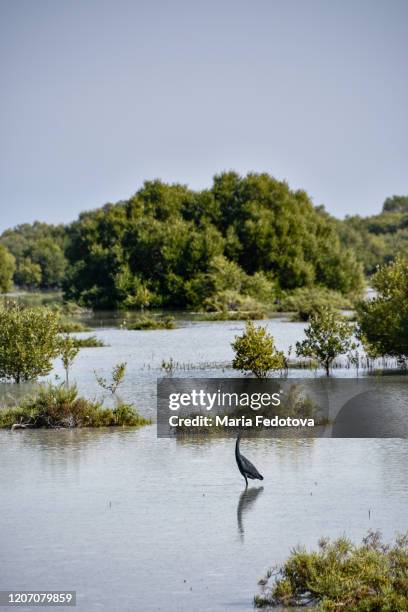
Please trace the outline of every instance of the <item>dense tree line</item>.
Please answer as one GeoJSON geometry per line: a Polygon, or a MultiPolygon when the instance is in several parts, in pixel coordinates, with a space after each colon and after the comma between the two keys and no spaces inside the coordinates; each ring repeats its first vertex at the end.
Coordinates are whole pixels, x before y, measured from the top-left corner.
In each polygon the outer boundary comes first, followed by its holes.
{"type": "Polygon", "coordinates": [[[375,297],[368,301],[362,301],[357,307],[357,317],[359,329],[359,336],[368,354],[373,357],[384,356],[393,356],[402,364],[407,365],[408,359],[408,259],[399,255],[392,263],[380,267],[372,279],[372,284],[377,293],[375,297]]]}
{"type": "Polygon", "coordinates": [[[408,196],[393,196],[385,200],[380,214],[367,217],[355,216],[348,217],[343,221],[338,221],[337,224],[342,243],[345,247],[354,250],[358,259],[363,264],[365,273],[370,276],[378,266],[393,261],[397,255],[408,255],[408,196]]]}
{"type": "Polygon", "coordinates": [[[0,293],[4,293],[10,290],[12,286],[12,281],[15,270],[15,259],[13,256],[4,246],[0,244],[0,293]]]}
{"type": "Polygon", "coordinates": [[[180,185],[168,185],[158,181],[148,182],[129,200],[80,215],[79,220],[70,226],[67,253],[69,265],[64,287],[67,297],[95,307],[186,306],[197,307],[216,296],[222,301],[231,297],[231,292],[256,297],[273,297],[277,292],[307,285],[322,285],[346,294],[360,291],[362,283],[361,269],[352,252],[341,246],[334,221],[313,207],[305,191],[290,191],[286,183],[278,181],[266,174],[251,174],[244,178],[233,172],[215,176],[212,189],[197,192],[180,185]]]}
{"type": "Polygon", "coordinates": [[[67,230],[63,225],[55,226],[44,223],[36,222],[32,224],[23,224],[11,229],[6,230],[0,237],[0,244],[14,257],[15,265],[13,272],[13,280],[16,285],[22,287],[47,289],[61,287],[65,274],[67,263],[64,252],[67,244],[67,230]]]}
{"type": "Polygon", "coordinates": [[[81,214],[76,222],[66,226],[54,226],[41,223],[23,224],[0,235],[0,244],[4,247],[2,256],[17,286],[47,288],[62,287],[67,298],[95,308],[185,307],[230,308],[257,300],[272,302],[284,293],[302,287],[320,286],[348,295],[357,295],[362,289],[361,263],[368,274],[372,273],[378,264],[391,260],[408,246],[408,197],[394,197],[387,200],[380,215],[368,218],[350,217],[343,221],[334,220],[322,207],[314,207],[305,191],[291,191],[287,184],[266,174],[252,174],[242,177],[233,171],[215,175],[211,189],[195,191],[178,184],[169,185],[157,180],[148,182],[130,199],[81,214]]]}

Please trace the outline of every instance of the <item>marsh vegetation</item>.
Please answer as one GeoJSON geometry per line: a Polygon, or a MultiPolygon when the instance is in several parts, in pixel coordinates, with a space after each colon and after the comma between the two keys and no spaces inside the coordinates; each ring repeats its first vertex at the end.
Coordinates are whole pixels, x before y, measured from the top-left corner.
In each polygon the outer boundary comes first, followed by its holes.
{"type": "Polygon", "coordinates": [[[297,547],[282,566],[270,570],[260,582],[262,593],[255,596],[254,602],[256,607],[282,606],[290,608],[307,606],[317,610],[332,612],[346,610],[350,612],[382,610],[404,611],[408,609],[408,534],[398,536],[393,544],[388,545],[383,542],[378,532],[369,532],[358,547],[345,537],[334,540],[320,539],[318,551],[308,552],[305,548],[297,547]]]}
{"type": "Polygon", "coordinates": [[[36,394],[26,398],[17,406],[0,409],[0,428],[26,429],[39,428],[52,428],[113,427],[122,426],[137,427],[150,424],[150,420],[141,416],[131,404],[119,402],[112,407],[106,407],[99,401],[86,399],[78,395],[78,391],[75,385],[69,387],[64,384],[58,385],[43,385],[36,394]]]}

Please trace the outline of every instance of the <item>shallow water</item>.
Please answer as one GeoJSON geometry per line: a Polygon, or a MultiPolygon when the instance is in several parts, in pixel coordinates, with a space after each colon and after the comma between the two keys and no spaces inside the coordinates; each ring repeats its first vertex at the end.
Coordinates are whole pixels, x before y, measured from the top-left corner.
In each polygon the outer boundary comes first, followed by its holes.
{"type": "MultiPolygon", "coordinates": [[[[117,611],[151,610],[198,611],[251,610],[258,580],[271,565],[282,562],[296,543],[315,546],[320,537],[346,534],[357,541],[370,529],[380,529],[387,540],[408,528],[407,514],[408,490],[408,445],[406,440],[296,440],[243,439],[242,451],[266,477],[243,494],[243,482],[234,462],[234,439],[179,441],[156,438],[156,427],[152,426],[138,430],[0,431],[0,543],[0,589],[61,589],[77,591],[77,609],[117,611]]],[[[245,325],[238,322],[194,323],[176,330],[136,332],[103,328],[96,332],[109,347],[81,350],[70,375],[85,395],[100,395],[92,370],[107,375],[117,361],[128,361],[127,377],[121,396],[135,402],[144,415],[155,416],[155,383],[162,359],[173,358],[187,366],[176,375],[195,376],[237,376],[231,369],[214,368],[213,363],[228,363],[233,355],[229,344],[245,325]]],[[[279,349],[286,349],[302,336],[303,325],[273,320],[267,323],[279,349]]],[[[1,392],[15,394],[18,387],[4,384],[1,392]]],[[[338,370],[335,374],[352,375],[349,370],[338,370]]],[[[55,372],[62,376],[61,364],[57,363],[55,372]]],[[[294,375],[315,375],[301,370],[294,375]]]]}
{"type": "Polygon", "coordinates": [[[250,611],[258,580],[269,566],[282,561],[296,543],[314,546],[319,537],[346,534],[358,541],[368,529],[381,529],[387,539],[406,528],[408,447],[404,440],[319,440],[303,442],[260,440],[243,440],[242,450],[257,466],[266,479],[243,494],[243,482],[234,464],[234,441],[230,438],[203,443],[156,439],[153,426],[136,431],[33,431],[0,433],[0,510],[2,529],[0,556],[1,568],[0,585],[1,589],[76,589],[79,610],[225,610],[231,607],[250,611]]]}

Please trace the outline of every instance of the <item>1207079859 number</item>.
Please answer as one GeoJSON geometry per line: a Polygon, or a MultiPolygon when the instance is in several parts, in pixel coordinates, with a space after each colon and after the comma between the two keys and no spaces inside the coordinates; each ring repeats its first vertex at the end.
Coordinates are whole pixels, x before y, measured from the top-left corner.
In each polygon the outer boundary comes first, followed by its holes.
{"type": "Polygon", "coordinates": [[[76,591],[0,591],[0,606],[13,606],[17,607],[22,606],[76,606],[76,591]]]}

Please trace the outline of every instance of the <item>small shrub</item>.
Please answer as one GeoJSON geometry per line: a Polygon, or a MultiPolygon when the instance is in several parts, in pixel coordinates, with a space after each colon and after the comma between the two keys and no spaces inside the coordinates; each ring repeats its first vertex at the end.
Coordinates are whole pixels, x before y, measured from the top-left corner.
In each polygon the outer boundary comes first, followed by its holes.
{"type": "Polygon", "coordinates": [[[167,374],[172,374],[174,370],[175,366],[175,363],[172,357],[171,356],[169,360],[162,359],[161,368],[164,369],[167,374]]]}
{"type": "Polygon", "coordinates": [[[344,537],[333,541],[322,539],[316,552],[308,552],[303,548],[296,548],[283,566],[269,571],[265,578],[259,582],[263,587],[262,594],[256,596],[254,602],[256,607],[271,606],[296,607],[310,606],[321,611],[338,611],[345,610],[349,612],[378,611],[408,611],[408,534],[397,537],[393,545],[384,545],[378,532],[369,532],[359,547],[344,537]],[[272,578],[273,583],[269,585],[272,578]]]}
{"type": "Polygon", "coordinates": [[[83,338],[78,338],[76,337],[72,338],[74,345],[78,348],[95,348],[104,347],[105,345],[103,341],[99,339],[94,335],[83,338]]]}
{"type": "Polygon", "coordinates": [[[251,276],[247,275],[244,279],[242,285],[242,293],[246,294],[266,304],[272,304],[275,296],[276,288],[274,282],[269,279],[261,270],[251,276]]]}
{"type": "Polygon", "coordinates": [[[175,320],[173,316],[168,316],[161,318],[156,318],[151,316],[145,315],[130,323],[125,327],[129,330],[148,330],[171,329],[175,329],[175,320]]]}
{"type": "Polygon", "coordinates": [[[135,426],[142,426],[150,423],[150,421],[141,416],[132,405],[124,403],[118,403],[115,408],[106,408],[99,402],[91,401],[79,396],[76,386],[68,387],[61,385],[57,386],[47,385],[40,388],[37,395],[24,399],[20,406],[0,410],[0,428],[10,428],[14,425],[31,428],[65,428],[88,427],[135,426]]]}
{"type": "Polygon", "coordinates": [[[58,327],[60,333],[67,333],[84,332],[89,331],[90,328],[86,326],[79,322],[73,320],[68,317],[60,315],[59,320],[58,327]]]}
{"type": "Polygon", "coordinates": [[[255,311],[229,311],[211,312],[206,314],[202,316],[202,320],[213,321],[236,321],[261,320],[265,318],[265,313],[260,310],[255,311]]]}
{"type": "Polygon", "coordinates": [[[312,287],[305,287],[297,289],[291,293],[285,295],[280,302],[278,309],[282,312],[291,312],[295,313],[293,319],[295,320],[308,321],[314,313],[316,314],[325,308],[329,308],[341,310],[350,309],[354,306],[350,299],[345,297],[340,293],[326,288],[312,287]]]}
{"type": "Polygon", "coordinates": [[[251,321],[247,321],[244,333],[240,336],[237,336],[232,344],[232,347],[236,354],[232,364],[233,368],[246,372],[247,371],[251,372],[258,378],[262,379],[267,377],[270,370],[283,369],[286,365],[286,361],[283,353],[277,350],[274,345],[274,338],[267,332],[266,328],[261,326],[257,327],[251,321]]]}
{"type": "Polygon", "coordinates": [[[50,310],[43,307],[25,307],[18,303],[9,301],[0,305],[0,378],[12,379],[17,383],[24,381],[33,380],[49,373],[52,367],[52,361],[59,353],[58,325],[58,315],[50,310]]]}
{"type": "Polygon", "coordinates": [[[126,370],[127,362],[120,362],[113,367],[110,381],[94,372],[95,373],[95,377],[100,387],[106,391],[110,392],[113,398],[116,398],[116,394],[119,387],[124,381],[126,370]]]}
{"type": "Polygon", "coordinates": [[[247,295],[242,295],[242,294],[232,290],[227,290],[216,293],[204,301],[205,310],[209,312],[235,312],[262,311],[262,308],[259,302],[254,298],[247,295]]]}
{"type": "Polygon", "coordinates": [[[60,355],[61,359],[66,375],[66,385],[69,386],[69,371],[79,351],[79,347],[75,343],[73,339],[72,339],[68,334],[60,338],[60,355]]]}
{"type": "Polygon", "coordinates": [[[298,356],[314,358],[323,365],[328,377],[330,373],[330,369],[335,358],[340,355],[351,351],[355,349],[356,345],[351,338],[354,330],[353,326],[349,324],[345,318],[339,315],[330,308],[323,308],[320,312],[313,315],[308,326],[305,330],[306,339],[301,342],[296,342],[296,352],[298,356]]]}

